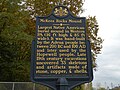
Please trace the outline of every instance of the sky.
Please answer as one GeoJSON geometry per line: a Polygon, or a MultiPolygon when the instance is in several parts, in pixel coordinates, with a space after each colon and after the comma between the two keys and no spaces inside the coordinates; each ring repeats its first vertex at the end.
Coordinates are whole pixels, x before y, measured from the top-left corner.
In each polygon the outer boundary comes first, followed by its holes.
{"type": "Polygon", "coordinates": [[[94,76],[93,85],[96,86],[100,85],[103,86],[108,87],[106,86],[112,87],[120,85],[120,39],[120,8],[120,0],[85,0],[84,6],[85,12],[81,15],[86,17],[90,15],[91,16],[96,16],[99,26],[99,36],[103,38],[104,39],[103,46],[101,53],[102,54],[99,54],[96,62],[97,62],[98,67],[96,72],[94,72],[94,76]]]}

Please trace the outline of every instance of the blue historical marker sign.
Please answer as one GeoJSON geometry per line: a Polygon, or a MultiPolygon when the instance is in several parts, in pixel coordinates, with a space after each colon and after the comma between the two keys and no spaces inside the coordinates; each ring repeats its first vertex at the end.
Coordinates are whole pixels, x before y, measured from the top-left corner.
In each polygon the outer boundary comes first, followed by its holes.
{"type": "Polygon", "coordinates": [[[91,81],[93,77],[92,72],[92,63],[91,56],[90,43],[87,39],[86,32],[86,18],[84,17],[76,17],[71,14],[67,7],[63,6],[58,6],[56,7],[55,7],[50,15],[45,17],[36,17],[36,33],[35,40],[33,40],[32,47],[32,54],[31,73],[31,77],[32,81],[36,82],[41,83],[48,86],[54,88],[52,89],[56,89],[56,81],[60,78],[65,78],[68,82],[69,89],[73,87],[82,83],[89,82],[91,81]]]}

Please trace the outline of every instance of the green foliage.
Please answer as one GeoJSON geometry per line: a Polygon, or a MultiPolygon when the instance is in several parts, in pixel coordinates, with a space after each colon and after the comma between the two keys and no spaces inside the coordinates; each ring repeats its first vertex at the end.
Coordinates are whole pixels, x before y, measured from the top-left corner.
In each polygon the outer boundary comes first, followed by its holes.
{"type": "Polygon", "coordinates": [[[0,90],[7,90],[7,89],[4,84],[0,84],[0,90]]]}
{"type": "Polygon", "coordinates": [[[72,90],[84,90],[85,86],[84,88],[84,84],[83,84],[79,86],[77,86],[72,90]]]}
{"type": "Polygon", "coordinates": [[[12,83],[2,83],[4,84],[0,84],[0,90],[11,90],[12,88],[12,83]]]}
{"type": "Polygon", "coordinates": [[[105,88],[101,87],[98,89],[96,90],[107,90],[105,88]]]}
{"type": "Polygon", "coordinates": [[[24,8],[21,3],[23,1],[21,0],[0,0],[0,35],[0,73],[1,71],[0,81],[29,81],[30,69],[29,71],[30,65],[30,55],[31,49],[30,51],[31,42],[33,38],[34,37],[27,32],[26,31],[27,27],[26,20],[30,17],[27,11],[23,10],[24,8]]]}
{"type": "Polygon", "coordinates": [[[40,89],[45,90],[53,90],[48,87],[40,84],[35,84],[35,89],[38,90],[42,90],[40,89]]]}
{"type": "Polygon", "coordinates": [[[15,90],[32,90],[33,86],[33,83],[16,83],[15,86],[15,90]]]}

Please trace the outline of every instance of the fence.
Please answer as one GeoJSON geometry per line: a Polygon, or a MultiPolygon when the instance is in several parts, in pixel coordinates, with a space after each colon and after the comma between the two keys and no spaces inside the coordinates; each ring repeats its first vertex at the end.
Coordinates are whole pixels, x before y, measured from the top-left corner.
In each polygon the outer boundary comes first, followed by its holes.
{"type": "Polygon", "coordinates": [[[50,88],[43,85],[30,82],[0,82],[0,90],[53,90],[51,89],[50,88]]]}

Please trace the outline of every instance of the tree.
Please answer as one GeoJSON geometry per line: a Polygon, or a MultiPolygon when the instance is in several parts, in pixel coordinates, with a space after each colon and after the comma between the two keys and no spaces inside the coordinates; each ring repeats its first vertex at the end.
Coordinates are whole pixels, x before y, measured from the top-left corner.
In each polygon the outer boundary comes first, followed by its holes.
{"type": "Polygon", "coordinates": [[[93,67],[96,71],[96,66],[97,66],[96,62],[95,62],[97,58],[97,54],[100,54],[101,48],[102,50],[102,45],[103,39],[102,38],[98,36],[99,26],[98,24],[95,16],[93,17],[89,16],[87,20],[87,24],[86,22],[87,28],[87,34],[89,41],[90,39],[91,44],[92,56],[93,63],[93,67]]]}
{"type": "Polygon", "coordinates": [[[30,50],[31,42],[33,38],[32,36],[25,32],[27,25],[25,21],[29,16],[28,12],[24,10],[23,11],[24,7],[22,4],[22,0],[0,0],[0,73],[1,71],[0,81],[28,81],[29,79],[29,75],[30,69],[29,71],[30,65],[30,50]],[[18,77],[15,76],[18,75],[18,77]],[[27,66],[27,71],[26,69],[27,66]]]}
{"type": "Polygon", "coordinates": [[[59,3],[63,4],[62,3],[67,6],[68,6],[70,10],[70,12],[71,10],[74,15],[78,15],[81,11],[82,14],[83,10],[82,8],[83,4],[83,0],[60,0],[60,2],[56,0],[44,0],[46,1],[42,0],[26,0],[26,2],[24,4],[26,7],[27,10],[29,7],[29,11],[32,17],[33,16],[34,17],[38,15],[38,16],[42,16],[49,15],[52,10],[54,6],[58,5],[59,3]]]}

